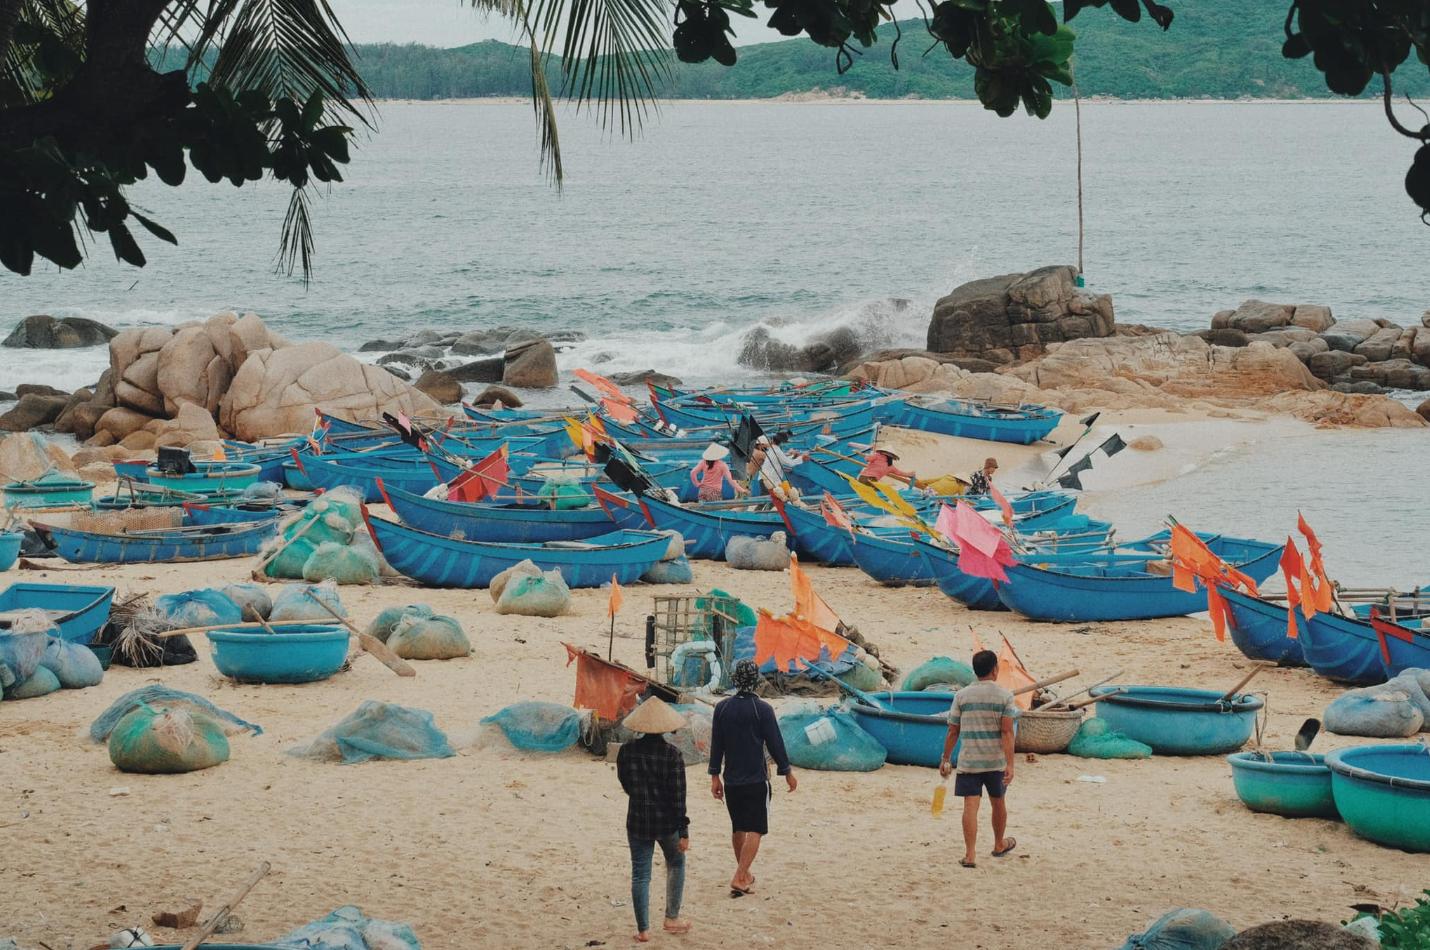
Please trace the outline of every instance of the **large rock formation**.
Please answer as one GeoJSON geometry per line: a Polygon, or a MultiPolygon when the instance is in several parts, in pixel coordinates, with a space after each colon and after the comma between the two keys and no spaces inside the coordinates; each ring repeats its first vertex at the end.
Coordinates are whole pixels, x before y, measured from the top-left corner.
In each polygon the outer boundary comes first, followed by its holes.
{"type": "Polygon", "coordinates": [[[852,328],[844,326],[817,335],[806,344],[796,345],[777,340],[765,327],[757,327],[744,336],[737,359],[740,364],[764,371],[787,372],[822,372],[831,371],[859,356],[864,345],[852,328]]]}
{"type": "Polygon", "coordinates": [[[102,345],[117,335],[117,331],[96,321],[78,317],[55,318],[48,315],[32,315],[23,319],[0,345],[8,347],[53,349],[58,348],[79,348],[102,345]]]}
{"type": "Polygon", "coordinates": [[[33,479],[52,469],[67,473],[73,473],[75,469],[70,457],[58,446],[51,443],[38,433],[24,432],[0,436],[0,484],[12,481],[33,479]]]}
{"type": "Polygon", "coordinates": [[[555,350],[551,343],[543,338],[508,349],[505,353],[505,363],[500,381],[505,386],[530,389],[555,387],[559,381],[555,350]]]}
{"type": "Polygon", "coordinates": [[[23,432],[54,422],[65,410],[69,402],[69,397],[65,395],[54,395],[35,393],[26,393],[21,395],[17,403],[0,417],[0,430],[14,432],[23,432]]]}
{"type": "Polygon", "coordinates": [[[1073,339],[1110,337],[1116,328],[1111,297],[1091,293],[1075,286],[1076,269],[1069,266],[1051,266],[1020,274],[1011,274],[977,280],[962,285],[936,303],[927,336],[928,351],[974,357],[1001,364],[1033,358],[1043,353],[1048,345],[1073,339]]]}
{"type": "Polygon", "coordinates": [[[316,407],[345,419],[376,418],[384,412],[414,415],[440,412],[438,404],[380,367],[365,364],[322,341],[286,345],[280,349],[250,351],[220,402],[218,424],[239,439],[250,440],[310,429],[316,407]]]}

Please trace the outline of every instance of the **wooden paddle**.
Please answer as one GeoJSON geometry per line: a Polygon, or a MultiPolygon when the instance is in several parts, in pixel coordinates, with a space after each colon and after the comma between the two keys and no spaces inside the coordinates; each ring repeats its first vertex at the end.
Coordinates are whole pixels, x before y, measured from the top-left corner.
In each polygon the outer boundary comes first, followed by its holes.
{"type": "Polygon", "coordinates": [[[266,576],[265,572],[268,565],[290,546],[312,529],[321,518],[315,516],[301,529],[285,540],[261,560],[253,572],[254,577],[266,576]]]}
{"type": "Polygon", "coordinates": [[[1072,669],[1018,688],[1012,691],[1015,696],[1039,690],[1079,675],[1080,671],[1076,669],[1072,669]]]}
{"type": "Polygon", "coordinates": [[[362,648],[371,654],[397,675],[407,677],[416,676],[416,671],[412,666],[397,655],[385,644],[374,636],[359,630],[346,618],[340,615],[313,593],[310,588],[303,592],[344,626],[357,638],[362,648]]]}
{"type": "Polygon", "coordinates": [[[205,940],[214,933],[229,916],[233,910],[271,869],[269,862],[265,861],[260,864],[239,889],[203,926],[198,933],[188,939],[183,945],[182,950],[194,950],[205,940]]]}
{"type": "Polygon", "coordinates": [[[1254,665],[1252,669],[1234,686],[1219,698],[1218,702],[1225,703],[1232,702],[1234,698],[1250,680],[1263,670],[1275,667],[1275,663],[1262,663],[1254,665]]]}
{"type": "Polygon", "coordinates": [[[1105,693],[1097,696],[1093,696],[1075,703],[1056,704],[1052,707],[1044,707],[1044,709],[1073,711],[1086,707],[1108,697],[1119,695],[1127,691],[1122,688],[1117,688],[1105,693]]]}
{"type": "Polygon", "coordinates": [[[1097,682],[1081,688],[1065,697],[1050,705],[1067,705],[1069,700],[1076,696],[1080,695],[1105,684],[1122,675],[1122,671],[1120,670],[1113,674],[1097,682]]]}

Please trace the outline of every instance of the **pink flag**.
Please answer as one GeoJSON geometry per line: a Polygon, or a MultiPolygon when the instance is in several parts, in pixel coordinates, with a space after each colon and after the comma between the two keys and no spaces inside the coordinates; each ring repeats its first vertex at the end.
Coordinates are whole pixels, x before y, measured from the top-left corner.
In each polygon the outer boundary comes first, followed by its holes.
{"type": "MultiPolygon", "coordinates": [[[[1008,579],[1003,567],[1016,563],[1006,540],[1000,531],[987,521],[965,502],[959,501],[949,520],[949,534],[960,547],[959,569],[970,576],[987,578],[1006,583],[1008,579]]],[[[944,512],[940,513],[940,521],[944,521],[944,512]]]]}
{"type": "Polygon", "coordinates": [[[1002,519],[1007,527],[1013,528],[1013,512],[1010,504],[998,489],[990,483],[989,488],[990,495],[1002,512],[1002,519]]]}

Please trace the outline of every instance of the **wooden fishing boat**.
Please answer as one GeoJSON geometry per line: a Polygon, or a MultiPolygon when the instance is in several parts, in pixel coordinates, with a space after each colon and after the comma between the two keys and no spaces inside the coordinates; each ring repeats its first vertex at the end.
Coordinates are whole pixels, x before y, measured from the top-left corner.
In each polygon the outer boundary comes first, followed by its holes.
{"type": "Polygon", "coordinates": [[[1332,790],[1336,807],[1348,827],[1359,836],[1380,844],[1412,852],[1430,852],[1430,758],[1423,744],[1408,743],[1392,745],[1365,745],[1336,750],[1327,754],[1326,763],[1332,773],[1332,790]]]}
{"type": "Polygon", "coordinates": [[[33,583],[14,583],[0,593],[0,630],[8,629],[16,613],[23,610],[39,610],[47,615],[57,628],[60,638],[73,643],[86,644],[91,643],[108,621],[115,588],[107,586],[92,586],[33,583]]]}
{"type": "MultiPolygon", "coordinates": [[[[1208,609],[1205,589],[1190,593],[1177,589],[1172,582],[1171,569],[1159,547],[1166,534],[1104,552],[1058,555],[1031,554],[1006,569],[1010,581],[998,587],[999,598],[1011,609],[1032,619],[1060,622],[1078,622],[1147,619],[1187,615],[1208,609]]],[[[1201,535],[1213,553],[1258,583],[1274,573],[1284,545],[1215,535],[1201,535]]]]}
{"type": "MultiPolygon", "coordinates": [[[[948,730],[948,713],[954,697],[954,693],[935,691],[875,692],[872,696],[884,708],[877,708],[861,703],[853,703],[849,708],[861,727],[886,749],[888,763],[937,768],[942,757],[944,741],[948,730]]],[[[956,762],[958,746],[952,753],[956,762]]]]}
{"type": "Polygon", "coordinates": [[[785,515],[791,529],[794,546],[802,561],[816,562],[831,566],[855,566],[852,541],[848,530],[829,524],[819,510],[796,503],[785,505],[785,515]]]}
{"type": "Polygon", "coordinates": [[[571,588],[593,588],[609,582],[614,576],[619,583],[634,583],[666,554],[670,541],[668,535],[652,532],[618,530],[581,541],[520,544],[460,540],[428,532],[403,524],[371,517],[367,520],[370,532],[389,565],[401,573],[432,587],[485,588],[498,573],[524,560],[531,560],[543,570],[558,570],[571,588]]]}
{"type": "Polygon", "coordinates": [[[888,403],[883,422],[900,427],[960,437],[1025,445],[1044,439],[1056,428],[1062,416],[1062,411],[1038,405],[1007,407],[951,398],[935,399],[917,397],[899,402],[888,403]]]}
{"type": "Polygon", "coordinates": [[[150,465],[145,472],[147,482],[158,487],[205,495],[222,492],[241,490],[258,481],[261,468],[257,463],[237,461],[197,461],[192,463],[195,471],[184,474],[171,474],[154,465],[150,465]]]}
{"type": "Polygon", "coordinates": [[[1387,620],[1383,617],[1373,614],[1370,624],[1380,644],[1383,663],[1387,678],[1393,678],[1408,669],[1430,669],[1430,632],[1387,620]]]}
{"type": "Polygon", "coordinates": [[[397,488],[390,488],[379,482],[382,498],[403,523],[427,532],[463,540],[512,543],[535,543],[582,540],[609,533],[616,528],[607,512],[599,506],[561,510],[537,503],[474,503],[435,499],[397,488]]]}
{"type": "Polygon", "coordinates": [[[1309,666],[1320,675],[1336,681],[1353,685],[1373,685],[1383,682],[1387,677],[1379,641],[1369,623],[1331,613],[1317,613],[1301,622],[1303,654],[1309,666]]]}
{"type": "Polygon", "coordinates": [[[873,579],[887,586],[934,586],[935,577],[927,561],[918,555],[907,528],[888,528],[884,534],[866,530],[856,530],[851,537],[852,552],[856,565],[873,579]]]}
{"type": "Polygon", "coordinates": [[[757,500],[745,501],[674,504],[646,494],[639,502],[651,528],[678,531],[686,541],[686,552],[688,557],[724,560],[726,546],[732,537],[766,538],[778,531],[793,533],[780,513],[757,500]]]}
{"type": "Polygon", "coordinates": [[[1282,666],[1297,667],[1306,666],[1307,662],[1303,647],[1305,643],[1305,619],[1298,610],[1293,621],[1299,634],[1294,639],[1287,636],[1287,607],[1283,604],[1278,604],[1229,587],[1223,587],[1221,593],[1229,608],[1228,629],[1234,645],[1249,659],[1274,662],[1282,666]]]}
{"type": "Polygon", "coordinates": [[[32,522],[32,526],[46,543],[52,545],[59,556],[72,563],[158,563],[236,558],[255,554],[264,542],[276,533],[276,521],[157,529],[114,534],[103,534],[32,522]]]}
{"type": "Polygon", "coordinates": [[[183,507],[185,524],[190,525],[212,525],[249,523],[265,521],[275,521],[306,506],[311,499],[281,499],[278,503],[250,501],[242,501],[232,504],[209,504],[197,502],[184,502],[183,507]]]}
{"type": "Polygon", "coordinates": [[[958,567],[959,552],[929,539],[915,535],[910,537],[915,551],[924,561],[935,583],[944,594],[971,609],[980,610],[1007,610],[998,596],[993,580],[967,574],[958,567]]]}
{"type": "Polygon", "coordinates": [[[1097,717],[1106,721],[1112,730],[1151,747],[1156,755],[1225,755],[1239,750],[1249,739],[1255,725],[1256,713],[1266,704],[1260,696],[1241,694],[1225,699],[1216,691],[1162,686],[1122,686],[1102,685],[1092,689],[1089,695],[1098,699],[1097,717]]]}
{"type": "Polygon", "coordinates": [[[46,509],[90,506],[95,485],[91,482],[57,472],[48,472],[34,479],[9,483],[4,486],[4,508],[8,510],[19,509],[46,509]]]}

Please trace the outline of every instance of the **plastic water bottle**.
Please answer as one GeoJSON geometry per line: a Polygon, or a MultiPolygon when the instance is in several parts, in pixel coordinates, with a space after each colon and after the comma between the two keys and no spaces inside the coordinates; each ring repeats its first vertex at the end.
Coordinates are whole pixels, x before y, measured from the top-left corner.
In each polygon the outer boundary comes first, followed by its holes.
{"type": "Polygon", "coordinates": [[[934,793],[931,805],[931,812],[932,816],[937,817],[943,813],[945,804],[947,789],[946,781],[939,784],[934,793]]]}

